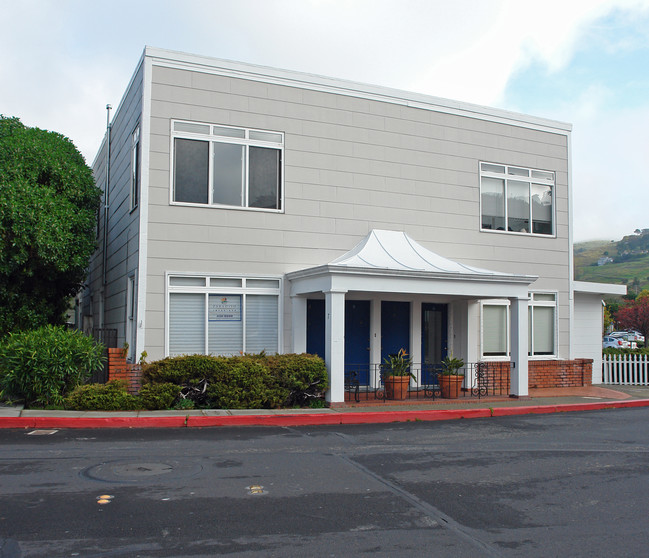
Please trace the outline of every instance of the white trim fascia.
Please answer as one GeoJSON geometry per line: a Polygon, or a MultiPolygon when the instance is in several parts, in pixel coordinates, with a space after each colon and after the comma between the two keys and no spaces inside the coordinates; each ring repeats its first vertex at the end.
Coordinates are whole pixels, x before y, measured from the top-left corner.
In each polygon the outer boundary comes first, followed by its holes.
{"type": "MultiPolygon", "coordinates": [[[[575,326],[574,305],[574,267],[573,226],[574,212],[573,197],[572,164],[572,149],[571,134],[567,133],[567,157],[568,171],[567,175],[568,195],[568,203],[569,207],[568,212],[568,244],[569,248],[568,259],[569,295],[569,337],[568,358],[572,361],[574,353],[574,342],[575,338],[574,333],[575,326]]],[[[556,300],[558,313],[559,303],[558,296],[556,300]]],[[[557,331],[559,320],[555,328],[555,335],[557,331]]],[[[559,352],[559,348],[557,344],[557,355],[559,352]]]]}
{"type": "Polygon", "coordinates": [[[484,106],[390,88],[312,74],[214,58],[146,46],[143,54],[150,59],[155,66],[180,69],[292,87],[390,103],[409,107],[478,119],[564,135],[568,134],[572,128],[571,124],[484,106]]]}
{"type": "MultiPolygon", "coordinates": [[[[140,134],[140,148],[141,152],[140,169],[139,217],[138,276],[136,280],[138,288],[137,293],[136,350],[141,353],[146,350],[145,346],[147,285],[148,261],[148,233],[149,211],[150,151],[150,136],[152,73],[151,62],[143,56],[142,101],[141,107],[140,134]]],[[[137,355],[134,351],[134,358],[137,362],[137,355]]]]}
{"type": "Polygon", "coordinates": [[[618,295],[622,296],[627,294],[627,285],[620,285],[604,283],[572,281],[571,288],[573,292],[578,293],[608,295],[618,295]]]}
{"type": "MultiPolygon", "coordinates": [[[[132,75],[118,105],[116,109],[113,110],[113,117],[109,122],[112,123],[124,104],[141,66],[144,62],[147,55],[147,47],[145,47],[136,66],[135,70],[132,75]]],[[[93,162],[92,169],[94,166],[105,142],[107,138],[107,133],[104,137],[93,162]]]]}
{"type": "Polygon", "coordinates": [[[391,277],[425,279],[432,279],[453,280],[471,282],[489,282],[530,284],[537,280],[539,276],[526,275],[492,274],[469,274],[422,271],[413,271],[386,269],[373,269],[354,267],[344,267],[326,264],[321,266],[287,273],[286,278],[290,281],[312,277],[331,275],[341,275],[377,277],[391,277]]]}
{"type": "Polygon", "coordinates": [[[101,154],[106,145],[108,136],[107,132],[105,132],[102,140],[93,160],[92,165],[89,166],[92,170],[94,176],[94,170],[101,154]]]}

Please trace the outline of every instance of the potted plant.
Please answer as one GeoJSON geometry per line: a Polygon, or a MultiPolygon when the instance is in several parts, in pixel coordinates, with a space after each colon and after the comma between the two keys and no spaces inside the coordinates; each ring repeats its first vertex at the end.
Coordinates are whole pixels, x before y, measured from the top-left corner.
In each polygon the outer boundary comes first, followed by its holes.
{"type": "Polygon", "coordinates": [[[409,370],[413,359],[409,357],[405,349],[401,348],[397,354],[392,354],[384,359],[384,376],[385,394],[387,399],[404,400],[407,395],[409,386],[410,378],[415,379],[414,375],[409,370]]]}
{"type": "Polygon", "coordinates": [[[465,364],[463,359],[454,357],[451,355],[444,358],[441,363],[440,390],[441,388],[442,397],[447,398],[457,398],[459,395],[460,387],[464,379],[464,371],[462,369],[465,364]]]}

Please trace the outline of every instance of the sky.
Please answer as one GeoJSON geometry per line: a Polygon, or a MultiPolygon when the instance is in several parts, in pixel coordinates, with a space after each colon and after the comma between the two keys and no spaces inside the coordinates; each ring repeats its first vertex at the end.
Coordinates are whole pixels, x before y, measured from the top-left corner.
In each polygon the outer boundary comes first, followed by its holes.
{"type": "Polygon", "coordinates": [[[3,28],[0,38],[0,115],[18,117],[27,125],[57,131],[69,137],[91,165],[106,129],[106,103],[117,107],[146,45],[154,47],[305,72],[432,95],[571,123],[574,241],[617,240],[639,228],[649,228],[649,50],[649,0],[375,0],[0,0],[3,28]]]}

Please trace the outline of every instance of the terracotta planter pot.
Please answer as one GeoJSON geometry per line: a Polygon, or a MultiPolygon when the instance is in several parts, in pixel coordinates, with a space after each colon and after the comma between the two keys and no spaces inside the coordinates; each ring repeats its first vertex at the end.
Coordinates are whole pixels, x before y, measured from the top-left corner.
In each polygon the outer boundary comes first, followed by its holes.
{"type": "Polygon", "coordinates": [[[410,376],[388,376],[385,380],[385,394],[387,399],[398,400],[403,400],[407,397],[410,380],[410,376]]]}
{"type": "Polygon", "coordinates": [[[464,375],[440,375],[439,379],[442,396],[444,398],[458,398],[464,378],[464,375]]]}

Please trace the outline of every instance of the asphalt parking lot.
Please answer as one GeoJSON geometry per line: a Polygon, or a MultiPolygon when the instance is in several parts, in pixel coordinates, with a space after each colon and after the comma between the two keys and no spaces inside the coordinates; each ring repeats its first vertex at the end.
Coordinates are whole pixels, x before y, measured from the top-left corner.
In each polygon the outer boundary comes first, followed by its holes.
{"type": "Polygon", "coordinates": [[[649,502],[649,408],[641,408],[451,421],[346,426],[252,427],[188,429],[0,430],[0,557],[37,556],[302,556],[434,556],[438,557],[525,556],[641,556],[647,554],[649,502]]]}

